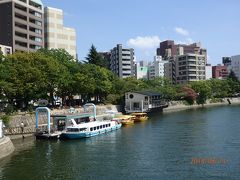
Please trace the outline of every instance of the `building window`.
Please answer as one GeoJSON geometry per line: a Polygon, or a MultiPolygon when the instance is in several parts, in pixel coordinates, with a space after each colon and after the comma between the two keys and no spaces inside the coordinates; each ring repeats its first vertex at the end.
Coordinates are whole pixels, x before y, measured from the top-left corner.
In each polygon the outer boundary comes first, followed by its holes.
{"type": "Polygon", "coordinates": [[[134,97],[133,93],[132,95],[131,93],[129,96],[130,99],[133,99],[134,97]]]}

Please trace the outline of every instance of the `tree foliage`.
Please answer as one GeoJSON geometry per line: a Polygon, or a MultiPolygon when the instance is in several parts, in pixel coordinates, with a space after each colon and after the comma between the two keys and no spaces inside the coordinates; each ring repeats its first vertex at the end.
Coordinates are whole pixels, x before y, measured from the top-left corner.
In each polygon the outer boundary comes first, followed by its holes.
{"type": "Polygon", "coordinates": [[[92,45],[86,58],[86,63],[91,64],[93,64],[101,67],[108,68],[108,60],[104,58],[101,54],[98,53],[96,47],[93,45],[92,45]]]}
{"type": "Polygon", "coordinates": [[[91,101],[120,104],[124,103],[124,94],[129,91],[138,91],[145,90],[158,92],[162,94],[165,99],[170,100],[176,100],[185,99],[191,104],[195,101],[199,104],[204,104],[208,98],[221,98],[235,95],[240,93],[240,82],[230,78],[223,80],[213,79],[205,81],[197,81],[184,86],[180,85],[172,85],[169,80],[160,77],[152,80],[144,80],[131,77],[120,79],[109,70],[104,68],[94,61],[94,55],[98,56],[93,47],[93,53],[89,57],[89,63],[79,63],[63,49],[42,49],[35,53],[23,53],[19,52],[5,57],[0,61],[0,100],[7,102],[11,105],[12,109],[28,109],[29,102],[34,102],[40,99],[46,99],[53,104],[55,95],[61,97],[65,106],[67,100],[71,100],[75,95],[81,95],[82,103],[91,101]]]}

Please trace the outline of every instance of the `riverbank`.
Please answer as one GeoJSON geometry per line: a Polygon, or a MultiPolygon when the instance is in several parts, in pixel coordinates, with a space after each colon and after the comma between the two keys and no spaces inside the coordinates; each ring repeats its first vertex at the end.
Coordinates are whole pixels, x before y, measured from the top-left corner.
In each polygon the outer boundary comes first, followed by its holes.
{"type": "Polygon", "coordinates": [[[214,106],[229,105],[235,105],[240,104],[240,97],[236,97],[238,98],[223,98],[222,97],[221,102],[211,102],[211,100],[207,100],[206,104],[202,105],[195,104],[191,105],[188,105],[184,104],[184,101],[173,101],[169,102],[169,106],[168,107],[163,109],[163,113],[167,113],[172,112],[185,110],[190,109],[194,109],[198,108],[214,106]]]}
{"type": "Polygon", "coordinates": [[[11,141],[9,137],[4,136],[4,137],[0,139],[0,159],[1,159],[11,154],[14,150],[15,149],[12,142],[11,141]]]}
{"type": "MultiPolygon", "coordinates": [[[[26,113],[22,112],[15,115],[11,116],[10,117],[10,121],[8,125],[8,127],[4,128],[4,133],[5,135],[10,137],[10,139],[17,139],[19,138],[33,136],[36,130],[36,126],[35,113],[26,113]],[[21,127],[21,123],[23,123],[25,127],[21,127]]],[[[104,118],[100,115],[105,114],[106,111],[120,112],[121,110],[120,106],[114,105],[97,105],[97,115],[99,119],[104,118]]],[[[59,109],[55,109],[51,110],[51,114],[70,114],[68,113],[76,114],[83,113],[84,111],[83,107],[75,107],[77,108],[59,109]]],[[[39,115],[39,124],[45,124],[46,122],[46,115],[40,114],[39,115]]],[[[90,109],[87,109],[87,112],[92,112],[92,109],[88,108],[90,109]]]]}

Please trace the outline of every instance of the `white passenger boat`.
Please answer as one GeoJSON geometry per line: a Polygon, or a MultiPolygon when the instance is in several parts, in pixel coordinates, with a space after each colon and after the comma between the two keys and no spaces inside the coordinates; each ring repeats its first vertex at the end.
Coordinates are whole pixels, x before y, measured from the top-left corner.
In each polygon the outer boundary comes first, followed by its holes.
{"type": "Polygon", "coordinates": [[[90,137],[105,133],[119,129],[122,125],[120,122],[116,121],[95,121],[86,123],[78,124],[77,125],[72,118],[73,125],[69,126],[67,126],[66,130],[62,131],[60,138],[67,139],[74,139],[90,137]]]}

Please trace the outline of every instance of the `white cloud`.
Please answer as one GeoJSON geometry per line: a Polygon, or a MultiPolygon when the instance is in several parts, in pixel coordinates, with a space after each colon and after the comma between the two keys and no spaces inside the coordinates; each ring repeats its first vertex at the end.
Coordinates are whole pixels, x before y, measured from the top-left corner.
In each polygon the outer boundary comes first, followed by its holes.
{"type": "Polygon", "coordinates": [[[184,36],[188,36],[189,34],[189,32],[187,30],[180,27],[177,27],[173,30],[175,30],[175,32],[179,34],[184,36]]]}
{"type": "Polygon", "coordinates": [[[159,47],[160,39],[158,36],[147,36],[143,37],[139,36],[138,37],[129,39],[127,42],[127,45],[130,46],[141,49],[145,50],[148,49],[156,48],[158,45],[159,47]]]}
{"type": "Polygon", "coordinates": [[[189,44],[187,45],[192,44],[194,43],[194,40],[191,38],[187,38],[182,41],[176,41],[177,44],[189,44]]]}

